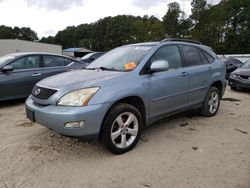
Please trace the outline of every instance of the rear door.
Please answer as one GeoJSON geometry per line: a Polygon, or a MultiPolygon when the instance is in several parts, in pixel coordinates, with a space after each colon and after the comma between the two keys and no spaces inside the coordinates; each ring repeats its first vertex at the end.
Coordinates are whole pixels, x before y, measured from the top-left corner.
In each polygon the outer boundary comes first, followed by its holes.
{"type": "Polygon", "coordinates": [[[168,61],[170,67],[168,71],[158,72],[154,73],[149,77],[150,99],[150,109],[149,113],[151,118],[155,118],[162,115],[182,109],[186,107],[188,103],[188,96],[187,92],[188,90],[189,78],[184,66],[183,68],[181,55],[179,49],[177,45],[168,45],[159,48],[151,58],[150,61],[151,63],[158,60],[164,60],[168,61]]]}
{"type": "Polygon", "coordinates": [[[25,56],[18,59],[8,64],[12,66],[13,66],[14,70],[9,72],[1,73],[0,74],[0,99],[7,99],[24,97],[28,96],[31,92],[33,87],[38,81],[42,79],[42,71],[40,67],[41,57],[40,55],[33,55],[31,56],[25,56]]]}
{"type": "Polygon", "coordinates": [[[43,55],[42,61],[43,71],[43,78],[44,78],[55,75],[61,73],[65,72],[66,71],[70,71],[71,69],[69,65],[72,63],[72,59],[71,61],[70,59],[58,56],[47,55],[43,55]]]}
{"type": "Polygon", "coordinates": [[[201,49],[195,46],[189,45],[181,45],[181,47],[185,62],[185,66],[187,67],[187,71],[189,75],[190,79],[189,88],[189,105],[194,105],[203,102],[209,86],[209,81],[212,75],[213,71],[213,67],[212,63],[213,61],[213,57],[210,57],[210,60],[208,60],[207,53],[201,49]]]}

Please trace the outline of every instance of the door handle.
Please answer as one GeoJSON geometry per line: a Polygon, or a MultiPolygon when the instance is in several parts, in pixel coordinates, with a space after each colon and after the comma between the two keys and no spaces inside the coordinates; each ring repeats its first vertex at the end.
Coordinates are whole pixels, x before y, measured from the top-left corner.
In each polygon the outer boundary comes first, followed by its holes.
{"type": "Polygon", "coordinates": [[[182,72],[181,75],[182,76],[184,77],[188,75],[188,73],[186,72],[182,72]]]}
{"type": "Polygon", "coordinates": [[[209,67],[209,72],[210,72],[214,69],[212,67],[209,67]]]}
{"type": "Polygon", "coordinates": [[[43,75],[40,73],[35,73],[31,75],[33,76],[31,77],[35,77],[43,75]]]}

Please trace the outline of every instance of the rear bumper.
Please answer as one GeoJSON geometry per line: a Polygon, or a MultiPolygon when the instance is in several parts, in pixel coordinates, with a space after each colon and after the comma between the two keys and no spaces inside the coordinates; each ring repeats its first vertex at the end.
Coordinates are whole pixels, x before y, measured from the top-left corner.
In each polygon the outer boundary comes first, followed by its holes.
{"type": "Polygon", "coordinates": [[[34,103],[30,96],[26,101],[26,108],[33,113],[34,117],[34,121],[41,125],[53,130],[61,135],[77,137],[84,137],[89,138],[94,137],[99,134],[103,119],[109,107],[108,103],[104,104],[87,106],[85,107],[75,107],[61,106],[51,105],[45,106],[34,103]],[[65,128],[65,124],[69,122],[78,122],[80,121],[84,121],[86,125],[82,128],[65,128]]]}
{"type": "Polygon", "coordinates": [[[236,78],[237,79],[230,77],[229,76],[228,85],[232,87],[247,89],[250,89],[250,81],[246,81],[236,78]]]}

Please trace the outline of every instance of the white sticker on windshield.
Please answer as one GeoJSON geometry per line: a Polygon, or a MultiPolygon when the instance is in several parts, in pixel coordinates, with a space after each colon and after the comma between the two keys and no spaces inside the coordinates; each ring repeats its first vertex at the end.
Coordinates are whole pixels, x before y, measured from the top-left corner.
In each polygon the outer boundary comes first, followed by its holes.
{"type": "Polygon", "coordinates": [[[136,49],[134,50],[138,50],[147,51],[151,49],[151,47],[147,46],[139,46],[134,48],[136,49]]]}

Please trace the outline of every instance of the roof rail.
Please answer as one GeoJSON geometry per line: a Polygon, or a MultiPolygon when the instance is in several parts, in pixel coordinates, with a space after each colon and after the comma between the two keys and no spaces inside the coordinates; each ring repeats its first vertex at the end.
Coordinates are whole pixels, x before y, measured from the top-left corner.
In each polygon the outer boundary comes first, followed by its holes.
{"type": "Polygon", "coordinates": [[[173,41],[180,42],[185,42],[197,44],[203,44],[201,42],[193,40],[185,39],[170,38],[165,38],[167,39],[163,39],[161,42],[173,41]]]}

